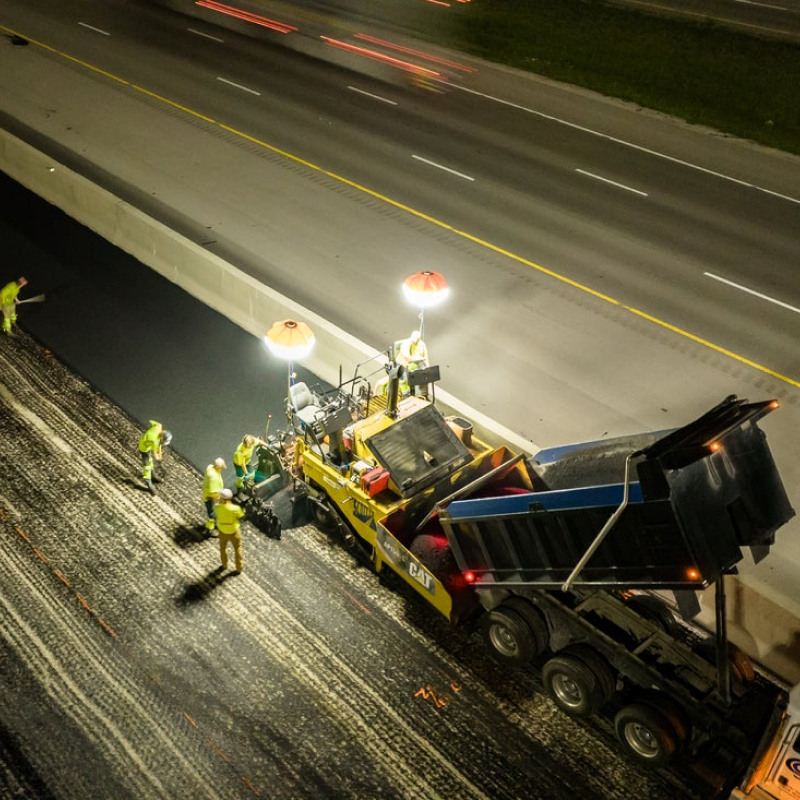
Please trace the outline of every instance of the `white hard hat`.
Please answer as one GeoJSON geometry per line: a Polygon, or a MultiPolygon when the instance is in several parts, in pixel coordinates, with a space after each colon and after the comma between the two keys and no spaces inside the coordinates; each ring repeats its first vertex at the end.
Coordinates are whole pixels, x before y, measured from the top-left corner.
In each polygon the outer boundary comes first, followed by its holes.
{"type": "Polygon", "coordinates": [[[214,462],[214,466],[220,469],[222,469],[226,468],[226,464],[223,458],[219,457],[220,458],[216,458],[214,462]]]}
{"type": "Polygon", "coordinates": [[[220,497],[225,500],[229,500],[232,499],[232,492],[230,489],[224,488],[226,489],[222,489],[220,493],[220,497]]]}

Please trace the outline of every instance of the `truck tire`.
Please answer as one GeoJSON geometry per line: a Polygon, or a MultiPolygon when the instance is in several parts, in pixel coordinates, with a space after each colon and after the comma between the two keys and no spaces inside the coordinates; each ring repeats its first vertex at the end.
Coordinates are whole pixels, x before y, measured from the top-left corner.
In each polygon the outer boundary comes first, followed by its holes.
{"type": "Polygon", "coordinates": [[[551,700],[564,712],[573,718],[588,718],[597,712],[605,700],[605,693],[592,669],[575,656],[559,654],[550,659],[543,667],[542,676],[544,687],[551,700]]]}
{"type": "Polygon", "coordinates": [[[729,659],[732,668],[737,674],[742,683],[746,685],[752,683],[755,679],[755,672],[753,664],[751,660],[747,654],[734,644],[729,643],[728,648],[729,659]]]}
{"type": "Polygon", "coordinates": [[[568,655],[582,661],[592,672],[597,682],[601,697],[600,707],[611,700],[616,692],[617,681],[615,672],[603,655],[587,644],[578,643],[570,646],[559,652],[559,655],[568,655]]]}
{"type": "Polygon", "coordinates": [[[691,731],[691,724],[685,712],[677,702],[662,692],[653,691],[639,696],[639,700],[646,705],[653,708],[662,715],[669,724],[676,737],[676,746],[678,750],[682,749],[685,743],[689,739],[691,731]]]}
{"type": "Polygon", "coordinates": [[[614,723],[617,738],[628,756],[639,763],[654,768],[663,768],[669,764],[678,746],[677,737],[669,722],[659,711],[644,703],[635,703],[625,707],[616,715],[614,723]]]}
{"type": "Polygon", "coordinates": [[[531,631],[534,644],[534,655],[539,655],[545,650],[549,643],[549,631],[545,620],[541,612],[531,603],[522,597],[511,597],[503,601],[503,606],[511,609],[515,611],[524,619],[531,631]]]}
{"type": "Polygon", "coordinates": [[[501,605],[485,614],[481,620],[481,631],[488,647],[494,658],[501,663],[511,666],[521,666],[528,663],[533,657],[535,653],[535,645],[533,633],[523,617],[513,609],[501,605]]]}
{"type": "MultiPolygon", "coordinates": [[[[731,676],[745,685],[752,683],[755,679],[755,671],[752,662],[745,652],[732,643],[728,643],[728,660],[731,671],[731,676]]],[[[712,641],[705,641],[695,647],[696,652],[712,665],[716,665],[716,644],[712,641]]]]}
{"type": "Polygon", "coordinates": [[[681,628],[671,609],[656,597],[645,595],[634,595],[626,601],[626,605],[646,620],[654,624],[672,638],[680,638],[681,628]]]}

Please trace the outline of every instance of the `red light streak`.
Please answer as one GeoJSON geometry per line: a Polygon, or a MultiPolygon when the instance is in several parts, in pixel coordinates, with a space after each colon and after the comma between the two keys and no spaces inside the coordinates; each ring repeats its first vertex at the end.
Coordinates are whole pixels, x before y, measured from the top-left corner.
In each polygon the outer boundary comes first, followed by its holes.
{"type": "Polygon", "coordinates": [[[451,61],[420,51],[407,47],[399,45],[364,34],[354,34],[354,38],[356,38],[410,55],[417,56],[432,62],[436,63],[466,72],[474,72],[475,69],[466,65],[451,61]]]}
{"type": "Polygon", "coordinates": [[[197,5],[259,25],[283,33],[287,33],[298,30],[296,27],[278,21],[272,20],[257,14],[230,6],[213,0],[196,0],[197,5]]]}
{"type": "Polygon", "coordinates": [[[434,78],[442,78],[441,74],[434,71],[381,53],[327,37],[322,35],[320,38],[329,45],[333,46],[382,62],[410,72],[414,72],[418,74],[423,73],[434,78]]]}

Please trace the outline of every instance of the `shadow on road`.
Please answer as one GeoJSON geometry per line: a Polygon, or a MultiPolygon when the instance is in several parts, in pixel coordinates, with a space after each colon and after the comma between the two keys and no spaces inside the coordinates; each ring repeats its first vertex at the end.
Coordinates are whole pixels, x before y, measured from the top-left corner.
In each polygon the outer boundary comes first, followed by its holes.
{"type": "Polygon", "coordinates": [[[184,549],[188,548],[212,538],[204,526],[197,526],[179,525],[176,529],[173,535],[173,539],[178,546],[184,549]]]}
{"type": "Polygon", "coordinates": [[[219,566],[205,577],[199,581],[187,584],[176,601],[179,606],[187,606],[202,601],[218,586],[229,578],[237,576],[234,572],[227,571],[221,566],[219,566]]]}

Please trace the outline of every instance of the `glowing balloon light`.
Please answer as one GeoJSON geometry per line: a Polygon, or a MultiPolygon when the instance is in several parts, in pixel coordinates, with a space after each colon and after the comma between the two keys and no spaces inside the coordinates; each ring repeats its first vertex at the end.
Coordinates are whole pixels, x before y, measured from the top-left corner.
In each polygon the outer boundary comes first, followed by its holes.
{"type": "Polygon", "coordinates": [[[279,358],[291,361],[303,359],[311,352],[315,342],[315,336],[307,324],[289,319],[274,323],[264,336],[264,340],[272,353],[279,358]]]}
{"type": "Polygon", "coordinates": [[[446,299],[450,291],[449,286],[444,278],[440,273],[429,271],[420,271],[406,278],[403,284],[403,292],[408,301],[421,309],[432,307],[446,299]]]}

